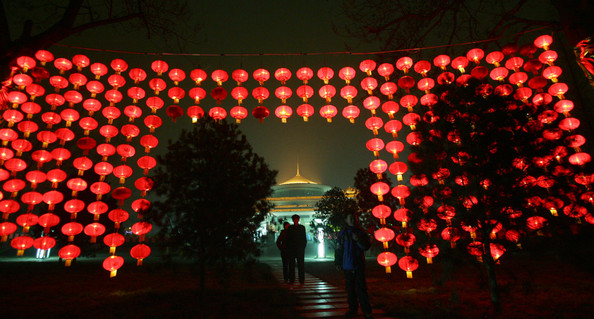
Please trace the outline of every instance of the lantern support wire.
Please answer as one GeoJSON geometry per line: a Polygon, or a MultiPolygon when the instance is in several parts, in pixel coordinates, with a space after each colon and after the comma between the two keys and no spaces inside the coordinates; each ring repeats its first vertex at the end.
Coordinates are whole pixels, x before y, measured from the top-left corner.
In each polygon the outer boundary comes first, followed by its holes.
{"type": "MultiPolygon", "coordinates": [[[[103,49],[76,46],[57,43],[53,45],[83,50],[126,54],[141,55],[166,56],[188,56],[211,57],[235,57],[280,56],[309,56],[332,55],[376,55],[424,50],[461,46],[483,43],[493,42],[505,37],[503,36],[494,38],[453,44],[448,44],[433,46],[413,48],[379,51],[358,52],[346,51],[317,52],[301,53],[182,53],[160,52],[142,52],[121,50],[103,49]]],[[[533,32],[549,28],[551,27],[548,26],[541,27],[505,36],[506,37],[511,37],[533,32]]]]}

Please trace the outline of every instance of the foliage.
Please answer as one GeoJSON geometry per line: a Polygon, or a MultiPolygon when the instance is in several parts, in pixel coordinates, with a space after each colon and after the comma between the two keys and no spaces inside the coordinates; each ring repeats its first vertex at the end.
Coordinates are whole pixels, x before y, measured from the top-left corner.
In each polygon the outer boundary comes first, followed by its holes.
{"type": "Polygon", "coordinates": [[[167,155],[158,157],[159,165],[155,174],[155,192],[162,198],[154,203],[156,223],[161,227],[160,231],[170,246],[180,249],[185,255],[197,259],[200,263],[215,264],[224,263],[233,259],[241,260],[257,252],[257,243],[254,236],[263,219],[270,209],[269,203],[264,199],[271,194],[271,188],[274,184],[277,172],[269,169],[263,158],[254,153],[245,136],[239,131],[238,126],[224,121],[216,122],[210,118],[202,118],[191,131],[184,130],[176,142],[169,142],[167,155]]]}
{"type": "Polygon", "coordinates": [[[315,205],[312,225],[312,229],[322,228],[326,237],[327,235],[333,245],[336,235],[344,224],[344,218],[347,213],[357,213],[359,210],[357,203],[354,199],[348,198],[344,192],[339,187],[334,187],[326,192],[320,200],[315,205]],[[322,221],[320,222],[316,222],[316,218],[322,221]]]}
{"type": "Polygon", "coordinates": [[[343,7],[349,23],[336,29],[338,33],[356,37],[368,41],[377,41],[381,43],[383,51],[398,48],[417,48],[423,46],[461,43],[475,40],[498,39],[506,35],[546,26],[562,30],[570,40],[570,44],[574,45],[594,32],[590,19],[594,10],[594,5],[585,1],[576,0],[566,1],[553,0],[549,1],[519,0],[495,2],[482,0],[446,0],[438,0],[418,1],[412,0],[387,2],[379,0],[369,1],[343,1],[343,7]]]}
{"type": "Polygon", "coordinates": [[[0,8],[0,64],[6,65],[21,55],[33,55],[38,49],[44,49],[69,37],[89,30],[109,26],[114,26],[120,31],[124,31],[144,29],[148,38],[158,35],[168,47],[180,46],[183,42],[191,41],[196,31],[185,23],[183,29],[175,29],[176,22],[188,15],[185,1],[148,1],[144,0],[136,1],[96,1],[70,0],[68,1],[44,1],[43,3],[22,1],[3,1],[0,8]]]}

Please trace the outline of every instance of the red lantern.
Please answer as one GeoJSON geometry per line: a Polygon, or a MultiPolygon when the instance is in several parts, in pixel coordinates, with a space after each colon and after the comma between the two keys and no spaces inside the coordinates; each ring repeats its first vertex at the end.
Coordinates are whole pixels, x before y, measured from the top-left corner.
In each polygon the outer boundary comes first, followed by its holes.
{"type": "Polygon", "coordinates": [[[202,81],[204,81],[208,77],[205,71],[200,69],[195,69],[191,71],[190,76],[191,77],[194,82],[195,80],[196,85],[201,85],[202,81]]]}
{"type": "Polygon", "coordinates": [[[378,84],[377,80],[375,78],[369,77],[365,77],[361,82],[361,86],[363,90],[367,91],[369,95],[372,95],[373,94],[373,90],[377,88],[378,84]]]}
{"type": "Polygon", "coordinates": [[[264,87],[257,87],[252,91],[252,95],[257,101],[258,99],[258,103],[262,103],[263,101],[269,97],[269,90],[264,87]]]}
{"type": "Polygon", "coordinates": [[[76,158],[73,162],[73,166],[78,169],[78,174],[79,176],[83,176],[85,171],[93,167],[93,162],[88,157],[84,156],[76,158]]]}
{"type": "Polygon", "coordinates": [[[44,236],[39,238],[35,239],[33,245],[36,249],[45,251],[54,247],[57,241],[53,238],[48,236],[44,236]]]}
{"type": "Polygon", "coordinates": [[[366,145],[367,149],[373,152],[375,157],[378,157],[379,155],[379,151],[383,149],[385,145],[385,143],[379,138],[373,138],[368,141],[367,141],[366,145]]]}
{"type": "Polygon", "coordinates": [[[539,48],[543,48],[545,50],[549,50],[549,47],[553,41],[553,40],[552,36],[548,35],[541,35],[534,40],[534,45],[539,48]]]}
{"type": "MultiPolygon", "coordinates": [[[[183,98],[185,95],[185,91],[181,88],[177,87],[173,87],[168,90],[168,96],[173,100],[175,104],[179,103],[179,100],[183,98]]],[[[226,91],[225,94],[226,96],[226,91]]]]}
{"type": "Polygon", "coordinates": [[[60,222],[60,218],[56,215],[52,213],[47,213],[40,216],[39,215],[38,224],[43,227],[44,227],[44,231],[45,233],[49,233],[50,232],[50,228],[56,225],[60,222]]]}
{"type": "Polygon", "coordinates": [[[155,95],[159,95],[160,92],[166,89],[167,85],[166,85],[165,81],[159,78],[154,78],[149,81],[149,87],[153,90],[155,95]]]}
{"type": "Polygon", "coordinates": [[[398,113],[399,107],[398,103],[397,103],[393,101],[388,101],[384,103],[383,103],[381,108],[384,113],[388,114],[389,118],[392,119],[394,118],[394,114],[398,113]]]}
{"type": "Polygon", "coordinates": [[[183,116],[184,112],[182,108],[178,105],[174,104],[167,107],[166,112],[167,116],[169,116],[174,124],[178,118],[182,116],[183,116]]]}
{"type": "Polygon", "coordinates": [[[299,97],[305,102],[307,102],[309,98],[310,98],[314,95],[314,91],[313,88],[307,85],[303,85],[299,87],[298,88],[296,92],[299,97]]]}
{"type": "Polygon", "coordinates": [[[336,94],[336,90],[334,86],[330,85],[325,85],[321,87],[318,93],[324,100],[325,98],[326,103],[330,103],[331,102],[331,98],[336,94]]]}
{"type": "Polygon", "coordinates": [[[113,74],[108,77],[108,83],[116,90],[121,87],[123,87],[126,83],[126,81],[124,77],[118,74],[113,74]]]}
{"type": "Polygon", "coordinates": [[[379,219],[380,219],[380,224],[384,225],[385,223],[385,218],[391,216],[391,210],[389,206],[382,204],[380,204],[375,206],[372,210],[372,212],[373,216],[379,219]]]}
{"type": "Polygon", "coordinates": [[[402,76],[398,81],[398,86],[399,86],[404,89],[406,93],[410,93],[410,89],[415,86],[415,81],[412,77],[408,76],[402,76]]]}
{"type": "Polygon", "coordinates": [[[241,105],[243,100],[249,97],[249,92],[246,88],[242,87],[236,87],[232,90],[231,94],[233,98],[237,100],[239,105],[241,105]]]}
{"type": "MultiPolygon", "coordinates": [[[[94,213],[95,220],[99,220],[99,215],[107,210],[107,206],[100,202],[102,195],[108,194],[111,190],[111,186],[104,182],[94,182],[90,188],[91,192],[97,195],[96,198],[97,202],[91,203],[87,208],[93,215],[94,213]]],[[[112,196],[113,198],[113,193],[112,196]]]]}
{"type": "Polygon", "coordinates": [[[452,60],[451,65],[454,69],[456,69],[460,71],[460,73],[465,73],[465,69],[468,65],[469,64],[469,60],[465,57],[462,56],[458,57],[457,57],[452,60]]]}
{"type": "Polygon", "coordinates": [[[20,91],[21,90],[22,90],[29,85],[33,84],[33,79],[29,75],[23,74],[17,74],[12,77],[12,83],[18,86],[20,91]]]}
{"type": "Polygon", "coordinates": [[[557,78],[562,74],[562,70],[560,67],[556,66],[550,66],[543,70],[542,75],[545,78],[550,80],[554,83],[557,83],[557,78]]]}
{"type": "Polygon", "coordinates": [[[142,115],[142,109],[137,106],[133,105],[127,105],[124,110],[124,114],[129,117],[129,122],[133,122],[135,120],[133,119],[140,118],[142,115]]]}
{"type": "Polygon", "coordinates": [[[366,98],[365,98],[363,102],[363,106],[367,109],[370,110],[372,115],[375,115],[376,112],[375,111],[379,106],[380,108],[381,103],[379,98],[375,96],[370,96],[366,98]]]}
{"type": "Polygon", "coordinates": [[[318,70],[317,75],[324,83],[324,84],[328,84],[330,79],[332,79],[334,75],[334,71],[331,68],[327,67],[323,67],[318,70]]]}
{"type": "Polygon", "coordinates": [[[96,238],[101,235],[105,232],[105,228],[106,227],[99,223],[94,223],[88,224],[88,225],[84,227],[84,232],[87,236],[91,237],[90,241],[91,243],[95,243],[96,242],[96,238]]]}
{"type": "Polygon", "coordinates": [[[433,63],[436,67],[438,67],[443,70],[446,70],[446,68],[450,63],[451,60],[449,56],[447,55],[439,55],[434,58],[433,63]]]}
{"type": "Polygon", "coordinates": [[[253,76],[254,79],[259,82],[260,86],[261,85],[270,78],[270,74],[267,70],[263,69],[258,69],[254,71],[253,76]]]}
{"type": "Polygon", "coordinates": [[[50,62],[54,60],[54,57],[52,53],[48,51],[44,50],[38,50],[35,54],[35,58],[40,61],[41,61],[41,65],[45,65],[48,62],[50,62]]]}
{"type": "Polygon", "coordinates": [[[54,60],[54,65],[60,72],[60,74],[62,74],[66,71],[70,70],[73,66],[72,62],[65,58],[58,58],[54,60]]]}
{"type": "Polygon", "coordinates": [[[386,268],[386,273],[391,273],[391,266],[393,266],[397,261],[397,257],[394,253],[390,252],[383,252],[378,255],[377,260],[378,263],[386,268]]]}
{"type": "MultiPolygon", "coordinates": [[[[17,123],[23,120],[25,116],[21,112],[17,110],[11,109],[12,110],[8,110],[4,111],[3,116],[2,114],[3,119],[7,121],[8,123],[8,127],[13,127],[15,122],[16,123],[17,123]]],[[[59,115],[57,117],[59,120],[59,115]]]]}
{"type": "Polygon", "coordinates": [[[110,272],[110,278],[115,276],[117,275],[117,271],[124,263],[124,259],[121,257],[112,255],[106,258],[103,263],[103,268],[108,271],[110,272]]]}
{"type": "Polygon", "coordinates": [[[107,162],[100,162],[94,165],[94,172],[100,176],[100,181],[104,181],[106,176],[112,173],[113,169],[113,165],[107,162]]]}
{"type": "Polygon", "coordinates": [[[212,80],[216,82],[218,86],[222,86],[222,83],[228,80],[229,77],[227,72],[223,70],[215,70],[211,75],[212,80]]]}
{"type": "MultiPolygon", "coordinates": [[[[389,165],[389,170],[392,174],[397,176],[397,180],[399,181],[403,181],[402,175],[407,172],[408,168],[407,163],[403,162],[396,161],[389,165]]],[[[403,203],[401,200],[401,205],[403,205],[403,203]]],[[[401,185],[400,185],[396,187],[403,186],[401,185]]]]}
{"type": "Polygon", "coordinates": [[[138,68],[134,68],[129,71],[129,76],[134,82],[136,84],[143,81],[147,78],[147,73],[142,69],[138,68]]]}
{"type": "Polygon", "coordinates": [[[371,76],[373,70],[375,70],[376,66],[376,62],[372,60],[365,60],[360,63],[359,68],[362,72],[364,72],[369,76],[371,76]]]}
{"type": "Polygon", "coordinates": [[[376,159],[371,162],[369,166],[370,170],[377,175],[378,179],[382,179],[382,174],[387,170],[388,166],[386,162],[380,159],[376,159]]]}
{"type": "Polygon", "coordinates": [[[67,178],[67,175],[63,170],[59,169],[54,169],[47,172],[47,178],[52,184],[52,188],[57,188],[58,184],[59,183],[63,181],[67,178]]]}
{"type": "Polygon", "coordinates": [[[524,63],[524,61],[522,58],[518,57],[512,57],[506,61],[505,66],[507,69],[512,70],[516,72],[518,72],[524,63]]]}
{"type": "Polygon", "coordinates": [[[393,65],[389,63],[383,63],[379,65],[378,70],[378,74],[383,77],[387,81],[389,81],[389,77],[394,71],[395,70],[393,65]]]}
{"type": "Polygon", "coordinates": [[[130,167],[126,165],[120,165],[116,167],[115,167],[113,171],[114,176],[118,177],[120,185],[125,183],[125,179],[131,176],[133,172],[131,167],[130,167]]]}
{"type": "Polygon", "coordinates": [[[143,218],[143,213],[147,211],[147,210],[151,208],[151,202],[145,199],[141,198],[134,201],[131,205],[132,209],[137,213],[138,220],[143,218]]]}
{"type": "Polygon", "coordinates": [[[285,101],[292,96],[292,90],[289,88],[285,86],[281,86],[276,89],[275,92],[276,97],[280,99],[283,104],[287,102],[285,101]]]}
{"type": "Polygon", "coordinates": [[[240,106],[234,106],[230,111],[230,116],[236,119],[236,123],[238,124],[241,123],[241,120],[246,118],[248,114],[248,110],[244,107],[240,106]]]}
{"type": "Polygon", "coordinates": [[[96,95],[102,93],[104,90],[104,86],[101,82],[97,81],[89,81],[86,85],[87,90],[91,93],[91,97],[95,99],[96,95]]]}
{"type": "Polygon", "coordinates": [[[157,97],[149,97],[146,101],[146,105],[151,109],[152,113],[156,113],[157,110],[162,108],[164,106],[164,102],[161,98],[157,97]]]}
{"type": "MultiPolygon", "coordinates": [[[[38,220],[39,222],[39,218],[36,214],[27,213],[19,216],[16,221],[22,228],[23,226],[23,231],[24,233],[28,232],[30,227],[33,226],[37,225],[38,220]]],[[[6,241],[6,238],[1,241],[6,241]]],[[[2,226],[0,226],[0,231],[2,228],[2,226]]],[[[15,229],[16,231],[16,226],[15,229]]]]}
{"type": "Polygon", "coordinates": [[[121,101],[123,97],[122,93],[114,89],[113,90],[109,90],[105,92],[105,96],[106,100],[110,102],[110,106],[113,106],[121,101]]]}
{"type": "Polygon", "coordinates": [[[81,251],[80,248],[74,245],[66,245],[60,249],[58,254],[60,258],[65,260],[65,266],[68,267],[71,265],[71,261],[79,256],[81,251]]]}
{"type": "Polygon", "coordinates": [[[220,120],[224,119],[227,115],[227,113],[225,109],[221,107],[212,107],[209,112],[209,116],[218,122],[220,120]]]}
{"type": "Polygon", "coordinates": [[[110,65],[113,70],[118,74],[122,73],[120,72],[124,72],[128,69],[128,65],[124,60],[120,59],[113,59],[110,65]]]}
{"type": "Polygon", "coordinates": [[[296,76],[299,80],[303,81],[304,84],[307,84],[310,79],[312,78],[314,73],[313,70],[307,67],[302,67],[297,71],[296,76]]]}
{"type": "MultiPolygon", "coordinates": [[[[410,194],[410,189],[405,185],[397,185],[392,189],[391,193],[394,197],[398,198],[401,206],[403,206],[405,203],[404,199],[408,197],[410,194]]],[[[390,166],[390,172],[395,173],[391,171],[395,170],[391,164],[390,166]]],[[[397,163],[401,163],[405,165],[407,165],[401,162],[395,162],[397,163]]],[[[400,171],[396,171],[396,173],[402,172],[400,171]]],[[[404,225],[403,223],[403,227],[406,227],[405,223],[404,225]]],[[[399,177],[403,174],[398,174],[399,177]]]]}
{"type": "Polygon", "coordinates": [[[168,75],[171,80],[174,81],[174,85],[177,85],[186,78],[186,75],[184,71],[180,69],[171,69],[168,75]]]}
{"type": "Polygon", "coordinates": [[[110,144],[100,144],[96,149],[97,153],[103,157],[102,160],[103,161],[107,161],[109,156],[115,154],[116,150],[115,146],[114,146],[110,144]]]}
{"type": "Polygon", "coordinates": [[[277,80],[281,82],[281,85],[285,85],[286,81],[290,79],[292,75],[289,69],[285,68],[280,68],[276,70],[274,75],[277,80]]]}
{"type": "Polygon", "coordinates": [[[95,75],[95,79],[99,80],[101,76],[105,75],[108,71],[107,66],[101,63],[94,63],[90,65],[91,72],[95,75]]]}
{"type": "Polygon", "coordinates": [[[347,85],[351,83],[349,82],[354,78],[356,74],[356,70],[354,68],[350,67],[343,67],[339,72],[339,77],[343,80],[344,80],[347,85]]]}
{"type": "Polygon", "coordinates": [[[164,61],[160,60],[156,60],[151,63],[151,69],[155,72],[156,72],[158,76],[161,76],[165,71],[166,73],[169,67],[168,64],[164,61]]]}
{"type": "Polygon", "coordinates": [[[144,123],[149,129],[152,134],[154,132],[156,128],[160,127],[162,125],[162,121],[161,118],[155,115],[149,115],[144,119],[144,123]]]}
{"type": "Polygon", "coordinates": [[[297,114],[302,117],[305,122],[307,122],[310,116],[311,116],[316,113],[315,112],[314,108],[311,105],[307,104],[301,104],[297,109],[297,114]]]}
{"type": "Polygon", "coordinates": [[[36,97],[41,96],[43,96],[45,93],[45,88],[42,86],[38,84],[31,84],[26,87],[26,91],[30,96],[31,101],[34,101],[36,97]]]}
{"type": "Polygon", "coordinates": [[[102,107],[101,103],[98,100],[94,99],[88,99],[83,102],[83,108],[88,111],[89,116],[91,116],[95,113],[93,112],[99,111],[102,107]]]}
{"type": "Polygon", "coordinates": [[[109,212],[108,217],[110,220],[114,222],[114,226],[116,230],[120,228],[119,227],[120,223],[124,222],[129,219],[129,214],[125,211],[122,209],[117,208],[109,212]]]}
{"type": "Polygon", "coordinates": [[[385,147],[388,152],[393,154],[393,158],[398,160],[399,156],[398,154],[403,151],[404,147],[404,145],[402,142],[398,141],[391,141],[387,143],[385,147]]]}
{"type": "Polygon", "coordinates": [[[87,183],[84,179],[80,178],[76,177],[78,178],[72,178],[67,181],[69,182],[66,182],[66,186],[71,190],[72,190],[72,197],[76,197],[77,193],[86,190],[88,185],[87,183]]]}
{"type": "Polygon", "coordinates": [[[141,267],[144,258],[148,257],[150,255],[151,251],[150,247],[144,244],[138,244],[131,248],[130,253],[130,254],[133,258],[137,259],[137,265],[141,267]]]}
{"type": "Polygon", "coordinates": [[[342,115],[346,118],[352,123],[354,123],[356,118],[360,115],[360,111],[358,107],[354,105],[349,105],[345,107],[342,112],[342,115]]]}
{"type": "Polygon", "coordinates": [[[397,68],[405,73],[408,73],[408,70],[413,66],[413,62],[412,58],[408,57],[402,57],[397,60],[396,65],[397,68]]]}
{"type": "Polygon", "coordinates": [[[34,240],[33,238],[26,236],[20,236],[13,238],[11,241],[11,246],[15,249],[17,249],[17,256],[23,256],[25,250],[33,246],[34,240]]]}
{"type": "Polygon", "coordinates": [[[125,237],[122,235],[118,233],[112,233],[107,235],[106,235],[103,240],[104,244],[110,247],[110,254],[114,254],[116,250],[116,246],[117,248],[125,243],[125,237]]]}
{"type": "Polygon", "coordinates": [[[192,123],[196,123],[198,119],[202,118],[204,115],[204,110],[199,106],[190,106],[186,111],[188,116],[192,119],[192,123]]]}
{"type": "Polygon", "coordinates": [[[414,71],[420,74],[424,77],[426,77],[427,73],[429,72],[431,68],[431,63],[428,61],[423,60],[419,61],[414,64],[414,71]]]}
{"type": "Polygon", "coordinates": [[[150,149],[155,148],[158,144],[158,140],[155,136],[151,135],[145,135],[141,138],[140,142],[143,147],[145,147],[145,153],[150,153],[150,149]]]}
{"type": "Polygon", "coordinates": [[[286,105],[282,105],[278,107],[277,107],[275,111],[275,115],[282,120],[282,123],[286,123],[287,118],[288,118],[292,115],[293,111],[292,111],[291,107],[290,107],[286,105]]]}
{"type": "Polygon", "coordinates": [[[148,222],[142,221],[141,221],[132,225],[131,229],[132,233],[139,236],[139,242],[143,242],[146,234],[148,234],[152,229],[152,224],[148,222]]]}
{"type": "Polygon", "coordinates": [[[129,198],[132,194],[132,192],[129,188],[125,187],[118,187],[112,191],[112,197],[117,200],[118,200],[118,205],[121,206],[123,205],[125,200],[129,198]]]}
{"type": "Polygon", "coordinates": [[[373,117],[368,118],[365,123],[366,127],[373,132],[374,135],[378,135],[378,130],[383,127],[383,120],[380,118],[375,116],[371,116],[373,117]]]}
{"type": "Polygon", "coordinates": [[[1,201],[0,202],[0,210],[3,214],[3,220],[7,220],[9,215],[14,213],[18,211],[20,209],[20,205],[17,201],[10,199],[6,199],[1,201]]]}
{"type": "Polygon", "coordinates": [[[151,190],[154,186],[154,182],[151,178],[147,177],[141,177],[136,180],[134,184],[137,189],[141,191],[141,195],[142,197],[146,196],[147,191],[151,190]]]}
{"type": "Polygon", "coordinates": [[[372,184],[370,188],[371,192],[376,195],[377,195],[380,202],[383,201],[383,195],[387,194],[390,190],[390,189],[389,185],[383,182],[377,182],[373,184],[372,184]]]}
{"type": "Polygon", "coordinates": [[[338,112],[337,108],[334,106],[329,104],[322,107],[321,107],[319,112],[322,117],[326,119],[328,123],[332,122],[332,118],[336,116],[338,112]]]}
{"type": "Polygon", "coordinates": [[[143,174],[148,176],[148,171],[156,166],[157,162],[156,161],[153,157],[149,156],[141,156],[137,161],[138,166],[142,169],[144,170],[143,174]]]}
{"type": "Polygon", "coordinates": [[[28,171],[25,178],[31,183],[31,187],[32,189],[36,189],[37,184],[45,182],[47,179],[46,173],[39,171],[28,171]]]}
{"type": "Polygon", "coordinates": [[[388,242],[394,239],[395,235],[394,231],[391,229],[384,227],[375,231],[374,235],[375,239],[383,243],[383,245],[384,249],[388,249],[388,242]]]}
{"type": "Polygon", "coordinates": [[[34,114],[39,114],[37,113],[41,112],[41,107],[39,104],[32,102],[26,102],[21,105],[21,110],[25,113],[27,114],[27,118],[30,119],[32,118],[34,114]]]}
{"type": "Polygon", "coordinates": [[[143,89],[139,87],[132,87],[128,89],[127,94],[133,101],[133,102],[135,105],[138,101],[139,100],[144,98],[146,94],[144,90],[145,89],[143,89]]]}
{"type": "Polygon", "coordinates": [[[576,153],[571,155],[568,159],[568,160],[571,164],[581,166],[586,164],[590,162],[591,161],[591,157],[588,153],[582,152],[578,153],[576,153]]]}
{"type": "Polygon", "coordinates": [[[6,242],[8,238],[8,236],[12,234],[16,231],[17,227],[14,223],[8,222],[3,222],[1,223],[0,224],[0,242],[6,242]]]}
{"type": "Polygon", "coordinates": [[[393,98],[393,94],[397,91],[397,86],[395,83],[391,82],[387,82],[383,84],[382,84],[380,88],[380,92],[385,95],[391,100],[393,98]]]}
{"type": "Polygon", "coordinates": [[[249,77],[249,73],[246,71],[242,69],[238,69],[232,72],[232,79],[236,81],[238,86],[247,81],[249,77]]]}
{"type": "Polygon", "coordinates": [[[21,57],[17,58],[16,62],[19,67],[23,69],[23,72],[27,72],[29,68],[30,69],[34,68],[36,65],[36,61],[32,58],[28,56],[19,56],[21,57]]]}

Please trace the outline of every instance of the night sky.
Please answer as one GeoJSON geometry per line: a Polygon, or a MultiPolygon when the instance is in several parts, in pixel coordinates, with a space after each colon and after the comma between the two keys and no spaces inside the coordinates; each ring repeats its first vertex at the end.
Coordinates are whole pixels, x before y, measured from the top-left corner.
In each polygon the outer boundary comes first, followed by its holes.
{"type": "MultiPolygon", "coordinates": [[[[367,113],[363,112],[354,125],[338,114],[331,124],[317,114],[324,101],[317,95],[309,101],[317,112],[306,124],[296,113],[296,109],[302,102],[294,90],[302,83],[293,75],[299,67],[308,66],[315,71],[324,66],[332,67],[337,72],[341,67],[351,66],[358,70],[360,61],[374,56],[356,55],[320,55],[311,53],[344,51],[348,44],[355,51],[377,50],[372,44],[366,44],[357,39],[346,39],[333,32],[332,25],[341,26],[348,22],[341,12],[341,1],[318,1],[306,0],[290,6],[280,1],[262,1],[250,2],[236,1],[208,2],[192,8],[192,21],[183,21],[175,28],[181,28],[198,23],[200,27],[195,43],[187,43],[184,53],[198,53],[219,55],[214,57],[184,56],[159,56],[87,51],[56,46],[49,49],[57,56],[69,57],[81,53],[106,64],[114,58],[123,58],[132,67],[143,66],[151,78],[150,62],[158,58],[167,61],[171,68],[178,67],[188,71],[199,66],[209,73],[220,68],[230,73],[240,67],[250,72],[250,82],[254,82],[251,73],[258,68],[265,68],[272,73],[279,67],[287,67],[294,73],[287,85],[293,89],[293,97],[286,102],[293,108],[294,115],[284,125],[273,113],[275,108],[282,103],[274,95],[274,90],[280,83],[272,77],[265,85],[271,92],[271,97],[262,103],[271,111],[271,115],[261,124],[251,116],[242,121],[240,127],[257,153],[265,158],[271,167],[279,171],[277,182],[282,182],[294,176],[299,161],[301,175],[323,184],[345,188],[353,185],[353,179],[357,170],[368,165],[374,156],[365,148],[365,142],[372,137],[372,132],[366,129],[364,123],[367,113]],[[303,55],[258,55],[272,53],[306,53],[303,55]],[[223,56],[218,54],[257,54],[255,56],[223,56]]],[[[65,39],[61,44],[102,49],[141,52],[177,52],[176,48],[163,48],[160,38],[146,39],[146,31],[114,33],[112,27],[102,27],[65,39]]],[[[175,138],[182,128],[190,128],[191,120],[185,116],[172,123],[166,118],[163,126],[157,132],[162,141],[155,153],[164,152],[166,138],[175,138]]],[[[337,93],[331,102],[340,110],[348,103],[337,93]]],[[[221,103],[227,110],[236,105],[236,101],[230,95],[221,103]]],[[[251,111],[258,103],[251,97],[242,105],[251,111]]],[[[215,104],[210,97],[200,104],[207,111],[215,104]]],[[[336,74],[331,83],[339,89],[344,83],[336,74]]],[[[236,83],[230,79],[224,86],[230,92],[236,83]]],[[[314,76],[312,87],[320,86],[321,81],[314,76]]],[[[186,108],[191,105],[188,97],[181,105],[186,108]]],[[[193,84],[188,76],[187,85],[193,84]]],[[[356,79],[364,78],[360,72],[356,79]]],[[[210,82],[208,91],[214,86],[210,82]]]]}

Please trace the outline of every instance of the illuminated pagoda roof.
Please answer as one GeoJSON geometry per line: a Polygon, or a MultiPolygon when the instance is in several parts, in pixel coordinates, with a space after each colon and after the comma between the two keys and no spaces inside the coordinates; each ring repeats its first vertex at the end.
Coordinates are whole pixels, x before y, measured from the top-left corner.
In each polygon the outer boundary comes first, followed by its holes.
{"type": "Polygon", "coordinates": [[[288,180],[282,183],[278,184],[279,185],[299,184],[314,184],[318,185],[320,183],[317,183],[306,178],[300,175],[299,166],[298,164],[297,167],[297,171],[296,176],[295,176],[288,180]]]}

